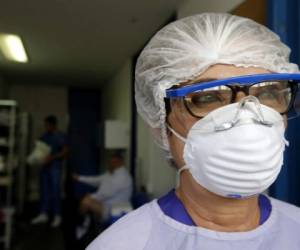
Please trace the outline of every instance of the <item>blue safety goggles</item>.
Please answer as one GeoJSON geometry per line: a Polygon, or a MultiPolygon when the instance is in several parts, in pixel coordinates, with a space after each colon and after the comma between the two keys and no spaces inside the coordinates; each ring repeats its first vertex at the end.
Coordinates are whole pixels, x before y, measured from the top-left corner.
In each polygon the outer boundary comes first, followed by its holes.
{"type": "Polygon", "coordinates": [[[166,90],[166,99],[182,98],[187,109],[193,116],[201,118],[215,109],[237,101],[238,95],[242,94],[255,96],[261,103],[275,109],[281,114],[285,114],[291,111],[294,115],[300,113],[300,96],[298,92],[300,80],[300,74],[277,73],[273,74],[265,74],[247,75],[205,82],[198,82],[183,86],[174,86],[171,88],[166,90]]]}

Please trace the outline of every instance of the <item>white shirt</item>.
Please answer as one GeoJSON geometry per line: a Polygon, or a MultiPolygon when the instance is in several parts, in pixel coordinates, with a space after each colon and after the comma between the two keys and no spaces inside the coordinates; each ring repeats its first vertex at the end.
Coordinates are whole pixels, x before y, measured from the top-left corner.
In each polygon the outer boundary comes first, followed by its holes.
{"type": "Polygon", "coordinates": [[[120,203],[124,203],[129,202],[131,197],[132,191],[132,179],[125,167],[121,167],[117,169],[112,173],[106,171],[103,175],[97,176],[80,176],[79,181],[93,186],[98,187],[97,191],[90,196],[101,202],[105,205],[109,205],[110,206],[114,204],[120,203]]]}
{"type": "Polygon", "coordinates": [[[155,200],[132,212],[120,219],[109,228],[98,236],[87,248],[87,250],[185,250],[191,250],[195,249],[204,250],[270,250],[281,250],[285,249],[292,250],[300,250],[300,210],[299,208],[271,198],[272,210],[270,216],[264,223],[255,229],[247,232],[219,232],[199,227],[186,225],[177,221],[166,215],[162,212],[156,200],[155,200]]]}

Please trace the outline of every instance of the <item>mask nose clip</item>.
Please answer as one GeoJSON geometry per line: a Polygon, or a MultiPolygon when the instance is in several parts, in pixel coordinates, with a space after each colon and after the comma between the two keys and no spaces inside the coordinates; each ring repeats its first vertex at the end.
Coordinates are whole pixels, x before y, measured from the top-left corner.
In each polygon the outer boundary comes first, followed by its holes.
{"type": "Polygon", "coordinates": [[[215,132],[228,130],[235,126],[235,125],[241,121],[240,116],[241,112],[245,109],[247,108],[247,104],[251,102],[252,103],[254,103],[255,107],[255,109],[251,108],[251,112],[255,113],[255,117],[249,118],[251,122],[260,124],[265,126],[272,127],[273,123],[269,121],[265,120],[264,116],[261,110],[261,106],[259,100],[254,96],[246,96],[240,101],[235,115],[232,121],[225,122],[219,125],[215,125],[215,132]]]}
{"type": "Polygon", "coordinates": [[[238,108],[240,109],[245,107],[245,105],[249,102],[253,102],[258,110],[260,111],[261,109],[259,99],[258,101],[257,97],[250,95],[248,96],[247,96],[241,99],[241,102],[240,100],[238,108]]]}

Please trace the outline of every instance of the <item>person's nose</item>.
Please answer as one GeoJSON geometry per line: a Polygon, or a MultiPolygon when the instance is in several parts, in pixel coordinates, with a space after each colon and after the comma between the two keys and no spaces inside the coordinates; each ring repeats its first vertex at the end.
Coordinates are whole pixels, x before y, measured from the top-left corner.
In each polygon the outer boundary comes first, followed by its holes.
{"type": "Polygon", "coordinates": [[[234,102],[238,102],[247,95],[242,91],[238,91],[236,94],[236,96],[234,102]]]}

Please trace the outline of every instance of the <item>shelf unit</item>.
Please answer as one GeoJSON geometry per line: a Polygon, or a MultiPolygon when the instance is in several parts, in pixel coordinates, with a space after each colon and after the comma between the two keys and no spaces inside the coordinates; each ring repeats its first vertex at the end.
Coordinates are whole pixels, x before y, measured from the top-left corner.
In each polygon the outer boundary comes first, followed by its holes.
{"type": "Polygon", "coordinates": [[[29,114],[24,112],[20,113],[18,111],[17,118],[17,137],[16,144],[17,148],[18,164],[16,184],[16,191],[15,196],[16,194],[17,213],[21,215],[24,211],[24,207],[27,189],[26,190],[27,185],[26,181],[27,173],[27,169],[26,160],[29,153],[29,136],[30,118],[29,114]]]}
{"type": "Polygon", "coordinates": [[[16,131],[17,109],[17,105],[16,101],[12,100],[0,100],[0,152],[2,164],[2,168],[0,170],[0,209],[3,216],[2,220],[0,223],[4,225],[3,235],[0,235],[0,242],[4,242],[4,249],[6,250],[10,249],[11,243],[13,221],[13,217],[15,212],[15,207],[13,203],[13,187],[15,182],[14,179],[14,169],[16,166],[15,158],[16,156],[16,131]]]}

